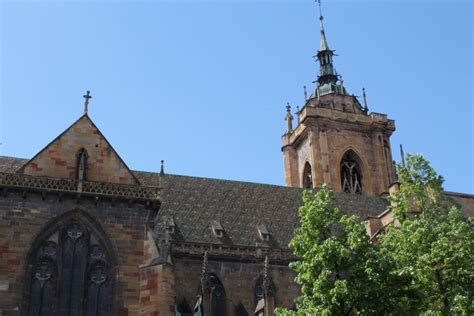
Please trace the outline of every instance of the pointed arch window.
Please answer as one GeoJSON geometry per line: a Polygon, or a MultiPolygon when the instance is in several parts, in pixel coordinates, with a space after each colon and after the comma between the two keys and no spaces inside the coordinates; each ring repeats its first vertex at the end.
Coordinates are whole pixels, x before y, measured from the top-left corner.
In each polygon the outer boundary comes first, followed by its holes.
{"type": "Polygon", "coordinates": [[[223,286],[219,279],[214,275],[210,275],[209,279],[210,291],[211,289],[210,298],[211,316],[225,316],[225,291],[223,286]]]}
{"type": "MultiPolygon", "coordinates": [[[[256,308],[257,306],[259,301],[264,298],[264,291],[265,293],[264,287],[265,289],[264,278],[262,274],[257,280],[254,289],[254,304],[256,308]]],[[[276,287],[271,278],[269,278],[268,283],[266,286],[266,291],[267,295],[270,294],[275,293],[276,289],[276,287]]]]}
{"type": "Polygon", "coordinates": [[[313,187],[312,171],[310,163],[308,162],[306,162],[304,167],[303,176],[303,188],[308,189],[314,188],[313,187]]]}
{"type": "Polygon", "coordinates": [[[341,183],[342,191],[347,193],[358,194],[362,194],[363,185],[362,172],[358,156],[351,150],[344,155],[341,161],[340,167],[341,173],[341,183]]]}
{"type": "Polygon", "coordinates": [[[77,152],[76,157],[76,179],[80,181],[86,180],[87,163],[88,155],[86,149],[82,148],[77,152]]]}
{"type": "Polygon", "coordinates": [[[91,234],[86,225],[74,219],[62,227],[57,227],[43,242],[39,241],[40,246],[34,255],[30,257],[30,264],[32,268],[29,273],[28,310],[28,315],[85,315],[107,315],[109,311],[109,295],[111,291],[109,256],[105,253],[104,248],[95,234],[91,234]]]}

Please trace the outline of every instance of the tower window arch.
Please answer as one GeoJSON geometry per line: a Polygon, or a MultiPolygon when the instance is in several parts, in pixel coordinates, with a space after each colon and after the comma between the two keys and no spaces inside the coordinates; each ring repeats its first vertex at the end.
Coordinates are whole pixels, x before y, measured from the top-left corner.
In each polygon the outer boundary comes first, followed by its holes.
{"type": "Polygon", "coordinates": [[[313,187],[312,171],[310,163],[309,162],[306,162],[303,171],[303,188],[308,189],[314,188],[313,187]]]}
{"type": "Polygon", "coordinates": [[[25,299],[27,314],[32,316],[37,315],[106,315],[110,314],[110,297],[112,285],[110,255],[106,252],[102,237],[91,231],[87,224],[76,218],[65,222],[56,223],[55,227],[50,227],[42,235],[43,239],[34,241],[34,247],[29,256],[29,271],[27,271],[27,289],[25,299]]]}
{"type": "Polygon", "coordinates": [[[362,170],[359,157],[351,150],[347,151],[342,158],[340,165],[341,179],[341,187],[343,192],[355,194],[362,194],[363,186],[362,170]]]}

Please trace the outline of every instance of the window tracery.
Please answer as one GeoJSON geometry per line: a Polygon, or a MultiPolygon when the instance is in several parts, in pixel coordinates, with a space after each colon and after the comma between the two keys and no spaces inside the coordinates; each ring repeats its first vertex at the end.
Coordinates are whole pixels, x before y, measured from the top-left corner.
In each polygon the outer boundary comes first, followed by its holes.
{"type": "Polygon", "coordinates": [[[64,315],[108,315],[108,298],[110,291],[108,255],[104,252],[104,248],[97,242],[97,238],[91,234],[83,223],[73,220],[63,227],[58,227],[40,246],[36,254],[33,258],[28,299],[28,315],[51,315],[55,314],[64,315]]]}
{"type": "Polygon", "coordinates": [[[225,316],[225,291],[223,286],[219,279],[214,275],[210,275],[209,279],[209,283],[211,292],[210,291],[210,296],[211,316],[225,316]]]}
{"type": "Polygon", "coordinates": [[[340,167],[341,171],[341,183],[342,191],[347,193],[358,194],[362,194],[362,173],[359,161],[356,155],[353,151],[348,151],[342,158],[340,167]]]}

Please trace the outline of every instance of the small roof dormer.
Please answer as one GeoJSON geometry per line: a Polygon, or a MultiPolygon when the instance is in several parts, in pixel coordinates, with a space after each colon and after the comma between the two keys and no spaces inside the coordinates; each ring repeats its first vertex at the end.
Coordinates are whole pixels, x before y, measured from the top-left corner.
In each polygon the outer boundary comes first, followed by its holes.
{"type": "Polygon", "coordinates": [[[261,240],[264,241],[268,242],[270,239],[270,234],[265,225],[264,224],[260,224],[256,226],[261,240]]]}
{"type": "Polygon", "coordinates": [[[215,220],[213,222],[212,220],[211,226],[214,236],[218,238],[223,238],[224,236],[224,230],[222,226],[219,221],[215,220]]]}

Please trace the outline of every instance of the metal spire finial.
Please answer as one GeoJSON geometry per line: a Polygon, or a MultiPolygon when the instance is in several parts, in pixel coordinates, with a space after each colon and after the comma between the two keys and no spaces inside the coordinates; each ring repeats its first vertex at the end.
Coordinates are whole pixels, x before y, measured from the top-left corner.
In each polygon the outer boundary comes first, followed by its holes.
{"type": "Polygon", "coordinates": [[[361,89],[363,90],[363,95],[364,107],[364,111],[367,115],[368,111],[367,99],[366,95],[365,88],[361,89]]]}
{"type": "Polygon", "coordinates": [[[405,157],[402,144],[400,144],[400,152],[401,160],[403,167],[407,166],[405,164],[405,157]]]}
{"type": "Polygon", "coordinates": [[[321,36],[320,47],[319,51],[325,51],[329,50],[328,44],[326,38],[324,29],[323,20],[324,18],[322,14],[321,3],[321,1],[319,0],[314,0],[318,3],[319,7],[319,17],[321,28],[320,33],[321,31],[321,36]]]}
{"type": "Polygon", "coordinates": [[[92,97],[89,90],[87,90],[85,95],[83,95],[84,99],[85,99],[84,104],[84,114],[87,114],[88,113],[88,109],[89,101],[92,97]]]}
{"type": "Polygon", "coordinates": [[[319,9],[319,18],[321,25],[321,29],[324,29],[323,24],[323,20],[324,18],[322,14],[321,0],[314,0],[318,3],[319,9]]]}
{"type": "Polygon", "coordinates": [[[161,162],[160,175],[163,175],[164,173],[164,160],[161,160],[161,162]]]}

